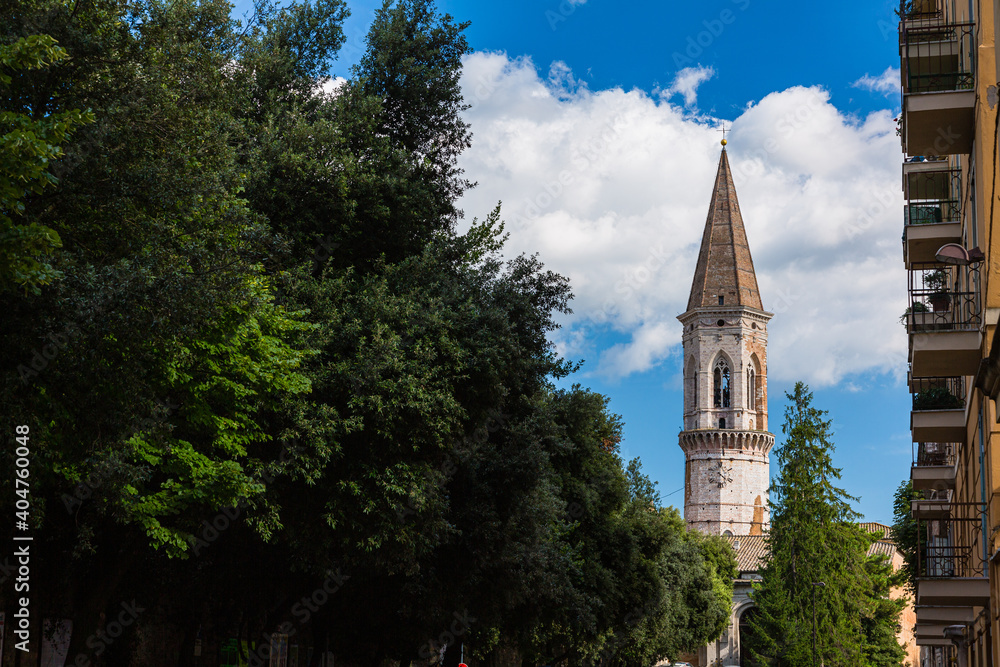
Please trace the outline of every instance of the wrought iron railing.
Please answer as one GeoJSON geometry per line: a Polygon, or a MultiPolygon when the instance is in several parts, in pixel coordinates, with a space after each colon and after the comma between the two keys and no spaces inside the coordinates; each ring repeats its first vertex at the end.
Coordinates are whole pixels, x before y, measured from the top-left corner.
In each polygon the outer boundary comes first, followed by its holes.
{"type": "MultiPolygon", "coordinates": [[[[904,192],[905,203],[904,216],[905,224],[909,225],[961,221],[961,170],[941,168],[931,171],[923,170],[906,173],[904,192]]],[[[941,162],[943,167],[947,167],[947,162],[941,162]]]]}
{"type": "Polygon", "coordinates": [[[959,199],[952,200],[940,200],[913,202],[907,203],[904,208],[904,225],[928,224],[959,221],[961,208],[959,199]]]}
{"type": "Polygon", "coordinates": [[[917,576],[924,578],[984,577],[986,561],[982,546],[981,517],[982,505],[977,503],[951,503],[952,516],[940,519],[917,519],[917,576]]]}
{"type": "Polygon", "coordinates": [[[975,23],[953,23],[933,22],[929,24],[903,21],[900,36],[902,57],[905,70],[903,81],[903,93],[945,92],[974,89],[975,75],[975,23]]]}
{"type": "Polygon", "coordinates": [[[943,19],[950,16],[948,4],[945,0],[901,0],[899,14],[903,21],[922,21],[938,19],[943,19]]]}
{"type": "Polygon", "coordinates": [[[965,407],[965,382],[963,377],[926,377],[911,379],[912,409],[916,411],[954,409],[960,409],[965,407]]]}
{"type": "Polygon", "coordinates": [[[909,306],[904,316],[909,334],[936,331],[963,330],[979,330],[982,320],[979,292],[979,271],[977,266],[961,266],[930,262],[912,264],[909,273],[909,306]]]}
{"type": "Polygon", "coordinates": [[[932,442],[928,443],[913,443],[912,447],[913,459],[913,466],[918,467],[931,467],[950,466],[954,465],[956,460],[955,455],[957,448],[956,443],[941,443],[932,442]]]}

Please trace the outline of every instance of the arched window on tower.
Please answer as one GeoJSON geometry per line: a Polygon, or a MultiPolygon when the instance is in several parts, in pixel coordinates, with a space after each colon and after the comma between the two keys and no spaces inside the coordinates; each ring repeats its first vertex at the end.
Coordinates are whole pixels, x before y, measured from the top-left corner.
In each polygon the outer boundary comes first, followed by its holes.
{"type": "Polygon", "coordinates": [[[714,407],[730,408],[731,404],[730,375],[730,369],[724,358],[720,358],[717,363],[714,370],[714,407]]]}
{"type": "Polygon", "coordinates": [[[697,382],[697,366],[694,357],[690,357],[687,362],[685,370],[685,408],[688,413],[695,411],[698,405],[698,400],[697,395],[698,391],[697,382]]]}
{"type": "Polygon", "coordinates": [[[750,367],[747,371],[747,408],[750,410],[756,410],[756,381],[754,368],[750,367]]]}

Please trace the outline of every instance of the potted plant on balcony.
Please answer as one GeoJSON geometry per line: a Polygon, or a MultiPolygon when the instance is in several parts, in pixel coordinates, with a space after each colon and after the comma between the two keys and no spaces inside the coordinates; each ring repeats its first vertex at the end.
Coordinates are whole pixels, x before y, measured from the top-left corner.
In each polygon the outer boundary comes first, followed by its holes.
{"type": "Polygon", "coordinates": [[[899,322],[905,326],[912,321],[913,326],[916,327],[921,323],[922,317],[911,317],[911,315],[930,312],[926,304],[920,301],[915,301],[910,308],[907,308],[903,315],[900,318],[899,322]]]}
{"type": "Polygon", "coordinates": [[[955,409],[963,407],[963,401],[946,387],[938,385],[923,389],[913,397],[913,410],[936,410],[955,409]]]}
{"type": "Polygon", "coordinates": [[[948,272],[944,269],[938,269],[924,275],[924,286],[932,292],[927,299],[934,312],[941,312],[949,310],[951,305],[951,297],[947,289],[949,276],[948,272]]]}

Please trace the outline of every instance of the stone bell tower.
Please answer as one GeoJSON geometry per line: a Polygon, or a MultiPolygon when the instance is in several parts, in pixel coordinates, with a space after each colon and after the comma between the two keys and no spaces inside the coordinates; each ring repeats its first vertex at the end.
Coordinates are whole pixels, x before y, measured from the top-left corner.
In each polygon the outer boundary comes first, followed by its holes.
{"type": "Polygon", "coordinates": [[[688,525],[708,534],[759,535],[768,529],[769,453],[775,438],[767,429],[767,324],[774,315],[763,310],[750,251],[726,151],[723,146],[687,309],[678,319],[683,325],[684,377],[684,429],[679,436],[679,443],[686,456],[684,514],[688,525]]]}

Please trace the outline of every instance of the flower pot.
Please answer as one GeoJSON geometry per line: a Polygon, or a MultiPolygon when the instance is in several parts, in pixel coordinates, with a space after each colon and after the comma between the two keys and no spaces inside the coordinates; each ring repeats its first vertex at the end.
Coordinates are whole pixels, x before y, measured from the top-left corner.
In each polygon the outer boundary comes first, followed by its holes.
{"type": "Polygon", "coordinates": [[[951,296],[947,293],[937,293],[928,297],[928,301],[932,308],[933,312],[944,312],[950,310],[951,300],[951,296]]]}

